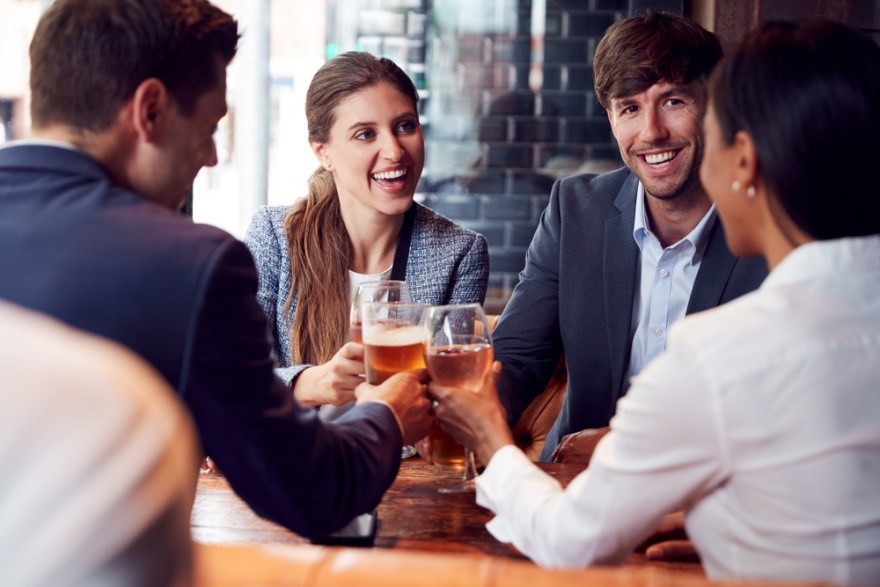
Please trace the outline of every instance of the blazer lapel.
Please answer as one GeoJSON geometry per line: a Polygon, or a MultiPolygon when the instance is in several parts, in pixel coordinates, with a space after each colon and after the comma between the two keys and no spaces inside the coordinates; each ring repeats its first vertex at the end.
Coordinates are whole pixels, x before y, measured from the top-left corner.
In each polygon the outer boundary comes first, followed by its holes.
{"type": "Polygon", "coordinates": [[[614,393],[619,395],[624,388],[624,380],[631,349],[630,332],[633,300],[635,296],[636,278],[638,271],[638,248],[633,237],[634,214],[638,182],[635,176],[631,175],[624,183],[615,201],[615,205],[621,213],[606,220],[604,247],[605,254],[604,267],[605,307],[609,346],[612,389],[614,393]]]}
{"type": "Polygon", "coordinates": [[[720,304],[725,287],[736,264],[737,259],[727,249],[723,228],[720,221],[716,219],[693,287],[686,312],[688,314],[714,307],[720,304]]]}

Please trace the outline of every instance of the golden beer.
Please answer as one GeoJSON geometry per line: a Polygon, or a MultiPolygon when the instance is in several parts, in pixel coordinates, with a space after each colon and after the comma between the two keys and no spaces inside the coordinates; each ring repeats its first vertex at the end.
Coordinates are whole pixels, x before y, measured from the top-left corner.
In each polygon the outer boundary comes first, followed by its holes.
{"type": "Polygon", "coordinates": [[[363,342],[362,329],[362,324],[359,320],[358,322],[352,322],[350,325],[350,339],[352,342],[361,343],[363,342]]]}
{"type": "Polygon", "coordinates": [[[463,446],[454,440],[454,438],[444,431],[442,429],[436,421],[432,424],[431,435],[431,446],[432,450],[431,454],[434,462],[440,465],[449,466],[458,469],[464,468],[465,461],[464,460],[465,450],[463,446]]]}
{"type": "Polygon", "coordinates": [[[424,357],[425,339],[425,332],[423,326],[404,326],[388,328],[380,323],[363,329],[365,366],[367,383],[378,384],[383,382],[392,375],[399,372],[422,369],[425,367],[424,357]]]}
{"type": "MultiPolygon", "coordinates": [[[[491,368],[493,353],[491,345],[485,342],[466,343],[432,347],[427,356],[427,368],[433,381],[445,386],[455,387],[477,392],[481,389],[484,378],[491,368]]],[[[460,468],[464,467],[465,449],[435,423],[432,428],[432,459],[439,464],[460,468]]]]}

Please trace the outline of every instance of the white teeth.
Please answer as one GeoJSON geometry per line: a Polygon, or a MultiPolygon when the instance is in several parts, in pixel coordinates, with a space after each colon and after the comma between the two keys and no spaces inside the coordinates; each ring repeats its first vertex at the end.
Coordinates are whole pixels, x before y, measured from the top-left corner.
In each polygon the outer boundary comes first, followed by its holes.
{"type": "Polygon", "coordinates": [[[373,174],[372,176],[374,179],[385,180],[390,180],[398,178],[406,175],[406,169],[398,169],[395,170],[373,174]]]}
{"type": "Polygon", "coordinates": [[[676,153],[674,151],[665,152],[656,154],[649,154],[645,155],[645,159],[647,163],[652,164],[659,164],[670,160],[675,157],[676,153]]]}

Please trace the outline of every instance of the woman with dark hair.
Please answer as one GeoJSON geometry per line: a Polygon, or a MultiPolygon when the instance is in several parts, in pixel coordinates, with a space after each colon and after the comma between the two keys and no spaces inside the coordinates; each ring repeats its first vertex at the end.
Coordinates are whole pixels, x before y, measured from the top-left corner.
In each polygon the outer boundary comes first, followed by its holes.
{"type": "Polygon", "coordinates": [[[666,351],[646,367],[620,402],[608,435],[600,442],[588,468],[564,490],[515,449],[492,383],[488,381],[482,394],[459,393],[431,384],[437,419],[459,440],[473,447],[487,468],[477,480],[477,502],[497,513],[488,529],[545,566],[575,566],[622,561],[674,508],[683,508],[686,528],[710,577],[831,581],[837,583],[874,584],[880,576],[880,279],[880,200],[872,167],[879,155],[876,143],[880,131],[880,47],[856,30],[826,21],[770,24],[751,34],[718,66],[710,81],[710,104],[704,121],[705,151],[699,175],[722,220],[730,249],[739,256],[762,255],[772,271],[758,290],[714,309],[690,316],[674,328],[666,351]]]}
{"type": "Polygon", "coordinates": [[[321,165],[310,178],[308,196],[291,205],[259,208],[244,238],[254,257],[260,276],[258,298],[273,329],[278,374],[293,387],[294,396],[305,406],[342,405],[354,400],[354,389],[363,379],[363,345],[346,341],[350,301],[359,283],[388,278],[406,280],[415,301],[433,304],[484,302],[490,265],[485,237],[460,226],[412,201],[424,163],[424,143],[418,116],[418,94],[410,78],[393,61],[362,52],[347,52],[327,62],[314,76],[306,97],[306,112],[310,144],[321,165]]]}

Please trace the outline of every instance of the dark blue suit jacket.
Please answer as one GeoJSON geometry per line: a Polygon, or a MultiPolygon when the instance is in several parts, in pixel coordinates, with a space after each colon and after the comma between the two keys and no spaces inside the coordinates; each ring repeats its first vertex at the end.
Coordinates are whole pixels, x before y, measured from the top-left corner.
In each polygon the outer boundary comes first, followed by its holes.
{"type": "Polygon", "coordinates": [[[0,297],[54,316],[75,327],[113,339],[129,347],[153,365],[179,393],[193,415],[204,450],[213,457],[233,487],[256,512],[308,537],[325,534],[376,506],[398,472],[402,439],[395,417],[382,403],[363,404],[335,424],[326,424],[294,401],[290,389],[274,376],[266,319],[256,301],[257,275],[247,247],[222,230],[193,222],[115,185],[98,163],[81,152],[48,146],[20,145],[0,150],[0,297]]]}
{"type": "MultiPolygon", "coordinates": [[[[579,175],[557,181],[528,251],[524,270],[493,334],[496,359],[504,364],[498,392],[508,412],[509,422],[514,425],[530,402],[544,389],[563,351],[566,357],[569,379],[564,405],[547,439],[541,459],[547,461],[562,436],[585,429],[607,426],[616,409],[616,401],[625,394],[629,384],[627,373],[632,342],[631,321],[633,301],[637,291],[639,251],[633,237],[633,230],[638,180],[626,167],[603,175],[579,175]]],[[[715,223],[689,299],[687,314],[713,307],[756,289],[767,274],[766,264],[759,258],[737,260],[727,249],[720,221],[715,223]]]]}

